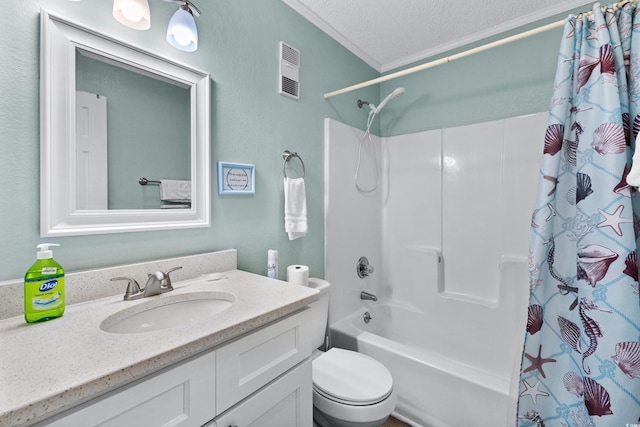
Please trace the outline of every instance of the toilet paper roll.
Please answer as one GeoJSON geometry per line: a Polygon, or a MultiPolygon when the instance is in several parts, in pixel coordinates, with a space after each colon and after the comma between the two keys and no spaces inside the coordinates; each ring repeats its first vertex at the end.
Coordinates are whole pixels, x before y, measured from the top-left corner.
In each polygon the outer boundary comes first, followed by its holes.
{"type": "Polygon", "coordinates": [[[278,250],[268,249],[267,270],[267,276],[270,278],[278,279],[278,250]]]}
{"type": "Polygon", "coordinates": [[[304,265],[292,265],[287,267],[287,281],[292,284],[304,286],[308,286],[309,272],[309,267],[304,265]]]}

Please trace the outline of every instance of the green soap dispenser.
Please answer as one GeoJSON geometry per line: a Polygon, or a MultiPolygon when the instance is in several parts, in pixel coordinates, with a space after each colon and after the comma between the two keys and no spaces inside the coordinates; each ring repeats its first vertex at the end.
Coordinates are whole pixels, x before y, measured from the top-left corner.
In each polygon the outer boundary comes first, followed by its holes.
{"type": "Polygon", "coordinates": [[[48,249],[51,246],[61,246],[58,244],[44,243],[38,245],[37,260],[29,269],[25,274],[24,285],[24,310],[26,322],[29,323],[60,317],[63,315],[65,307],[64,292],[64,271],[61,265],[54,261],[52,251],[48,249]]]}

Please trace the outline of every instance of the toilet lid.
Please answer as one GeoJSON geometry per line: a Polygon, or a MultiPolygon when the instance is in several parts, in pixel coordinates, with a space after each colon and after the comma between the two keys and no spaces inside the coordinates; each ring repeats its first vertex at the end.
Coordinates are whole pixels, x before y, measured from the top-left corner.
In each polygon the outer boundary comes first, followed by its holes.
{"type": "Polygon", "coordinates": [[[312,375],[314,388],[329,398],[339,401],[360,405],[373,404],[381,401],[390,395],[392,388],[392,378],[390,373],[384,365],[372,358],[364,354],[337,348],[333,348],[328,351],[313,361],[312,375]]]}

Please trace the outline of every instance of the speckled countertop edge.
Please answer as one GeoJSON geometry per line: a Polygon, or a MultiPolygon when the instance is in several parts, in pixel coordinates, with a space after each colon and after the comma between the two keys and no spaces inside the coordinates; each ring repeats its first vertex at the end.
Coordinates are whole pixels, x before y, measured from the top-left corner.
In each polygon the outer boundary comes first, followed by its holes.
{"type": "MultiPolygon", "coordinates": [[[[126,288],[126,282],[111,282],[111,278],[124,276],[136,279],[143,285],[148,273],[156,271],[164,271],[177,266],[184,267],[170,274],[174,282],[195,278],[207,273],[232,270],[237,268],[237,252],[234,248],[219,251],[120,265],[80,271],[66,272],[65,279],[65,297],[67,308],[71,305],[115,295],[123,295],[126,288]]],[[[0,320],[22,315],[24,310],[23,303],[23,278],[0,282],[0,320]]],[[[59,259],[64,265],[63,260],[59,259]]]]}
{"type": "Polygon", "coordinates": [[[69,408],[206,350],[212,349],[229,340],[301,309],[319,298],[316,290],[291,284],[238,270],[224,272],[226,279],[208,282],[198,278],[174,283],[175,291],[150,298],[133,301],[123,301],[121,296],[114,296],[68,306],[63,317],[42,323],[26,324],[22,316],[0,320],[0,426],[30,425],[69,408]],[[99,325],[105,318],[126,308],[175,295],[203,291],[228,291],[236,296],[234,304],[223,312],[195,325],[139,334],[111,334],[100,330],[99,325]]]}

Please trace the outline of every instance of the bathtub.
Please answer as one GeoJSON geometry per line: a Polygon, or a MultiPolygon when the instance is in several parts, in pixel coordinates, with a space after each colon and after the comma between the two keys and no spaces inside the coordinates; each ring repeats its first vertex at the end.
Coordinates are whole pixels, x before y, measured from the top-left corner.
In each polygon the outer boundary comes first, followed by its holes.
{"type": "Polygon", "coordinates": [[[434,427],[496,427],[507,426],[509,408],[515,401],[509,398],[513,370],[517,369],[514,359],[503,373],[493,372],[477,363],[470,363],[469,351],[461,352],[458,347],[445,343],[449,331],[439,325],[429,328],[426,316],[418,310],[392,303],[379,302],[366,305],[363,309],[331,325],[331,345],[365,353],[383,363],[391,372],[399,400],[394,415],[415,426],[434,427]],[[370,323],[364,322],[365,311],[371,315],[370,323]]]}

